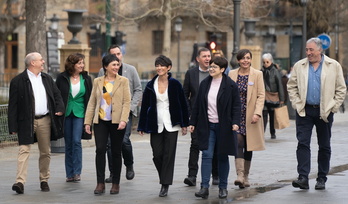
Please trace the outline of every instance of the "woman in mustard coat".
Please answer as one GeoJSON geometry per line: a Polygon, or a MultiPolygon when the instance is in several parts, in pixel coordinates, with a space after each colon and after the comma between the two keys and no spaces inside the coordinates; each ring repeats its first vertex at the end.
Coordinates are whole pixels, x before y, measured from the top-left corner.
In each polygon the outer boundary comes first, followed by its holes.
{"type": "Polygon", "coordinates": [[[240,128],[237,133],[238,143],[238,148],[235,162],[237,174],[237,178],[234,183],[241,188],[248,187],[250,186],[248,179],[252,156],[252,151],[259,151],[265,149],[264,134],[264,129],[262,117],[265,95],[265,91],[262,72],[251,67],[252,53],[246,49],[242,49],[237,53],[237,57],[240,67],[229,72],[229,77],[237,83],[239,90],[241,102],[241,117],[240,128]]]}

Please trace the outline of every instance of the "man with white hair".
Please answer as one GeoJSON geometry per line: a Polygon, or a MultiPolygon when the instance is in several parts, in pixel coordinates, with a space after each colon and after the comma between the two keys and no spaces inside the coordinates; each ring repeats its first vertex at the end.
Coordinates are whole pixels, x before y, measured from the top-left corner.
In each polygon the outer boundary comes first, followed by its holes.
{"type": "Polygon", "coordinates": [[[323,54],[322,44],[320,38],[310,38],[306,44],[306,53],[307,57],[299,61],[294,65],[292,73],[287,85],[290,100],[294,109],[296,110],[296,134],[298,142],[296,154],[298,163],[297,167],[298,175],[298,179],[292,182],[293,187],[303,189],[309,189],[308,180],[308,176],[310,172],[311,156],[310,149],[310,145],[313,126],[316,126],[317,137],[319,149],[318,154],[318,171],[315,188],[317,190],[321,190],[325,189],[325,184],[327,180],[327,175],[330,169],[331,145],[330,147],[331,129],[334,115],[339,109],[346,96],[346,86],[341,65],[336,61],[323,54]]]}
{"type": "Polygon", "coordinates": [[[16,182],[11,189],[19,194],[24,194],[24,185],[27,179],[28,164],[31,146],[37,141],[40,154],[39,159],[39,175],[41,191],[46,192],[50,191],[48,180],[50,176],[50,167],[51,154],[50,141],[59,139],[63,137],[63,128],[60,119],[65,111],[64,104],[59,90],[53,80],[51,76],[43,72],[45,62],[41,55],[35,51],[26,55],[25,62],[26,69],[21,73],[11,80],[10,87],[8,109],[8,126],[10,134],[17,134],[18,138],[19,147],[16,182]]]}

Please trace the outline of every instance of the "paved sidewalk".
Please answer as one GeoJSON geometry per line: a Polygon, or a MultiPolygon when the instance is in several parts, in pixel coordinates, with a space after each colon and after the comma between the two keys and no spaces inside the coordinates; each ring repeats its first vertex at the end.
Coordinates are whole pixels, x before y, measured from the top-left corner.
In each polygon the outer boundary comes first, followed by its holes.
{"type": "Polygon", "coordinates": [[[190,136],[179,136],[176,159],[173,185],[169,187],[169,197],[162,198],[158,197],[160,186],[158,182],[158,176],[152,161],[152,154],[149,142],[149,134],[142,137],[135,133],[130,137],[133,142],[135,161],[135,178],[131,182],[125,179],[125,169],[123,165],[120,194],[116,195],[108,194],[112,184],[107,184],[105,195],[96,196],[92,193],[96,185],[95,167],[94,165],[95,149],[93,141],[83,141],[83,170],[80,183],[65,183],[64,153],[52,153],[51,165],[50,192],[40,192],[39,182],[37,145],[33,145],[29,163],[28,180],[25,186],[25,191],[23,195],[18,195],[10,189],[15,180],[17,147],[0,148],[0,203],[106,203],[130,203],[153,204],[162,203],[171,204],[186,203],[190,204],[200,203],[204,204],[227,203],[268,203],[272,204],[293,203],[329,203],[342,204],[347,202],[348,196],[346,192],[348,180],[348,164],[347,160],[348,148],[348,113],[336,113],[332,131],[332,154],[331,165],[333,174],[329,175],[325,190],[321,191],[314,190],[317,167],[316,159],[318,149],[316,143],[316,137],[312,137],[312,170],[309,190],[294,189],[291,185],[291,181],[297,177],[296,168],[296,157],[295,153],[297,142],[295,136],[295,128],[294,121],[291,121],[291,127],[277,131],[277,140],[271,140],[267,129],[266,132],[266,151],[254,152],[250,175],[251,187],[241,190],[234,186],[233,182],[235,178],[234,158],[230,157],[229,195],[227,199],[218,199],[218,187],[213,185],[210,189],[210,197],[206,200],[195,198],[194,193],[199,190],[200,173],[198,177],[197,187],[188,187],[182,182],[187,173],[187,165],[190,142],[190,136]]]}

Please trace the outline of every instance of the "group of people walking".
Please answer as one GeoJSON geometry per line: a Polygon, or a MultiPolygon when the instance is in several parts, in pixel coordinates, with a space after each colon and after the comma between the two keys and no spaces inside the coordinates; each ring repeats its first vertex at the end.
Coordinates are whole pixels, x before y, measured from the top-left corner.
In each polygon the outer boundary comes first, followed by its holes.
{"type": "MultiPolygon", "coordinates": [[[[236,57],[239,65],[237,69],[229,70],[227,59],[221,56],[212,57],[210,50],[205,48],[200,49],[196,59],[199,65],[187,71],[183,85],[171,75],[172,61],[162,54],[156,58],[154,63],[156,74],[147,84],[143,92],[138,74],[133,66],[123,63],[121,48],[113,45],[102,59],[102,68],[98,76],[93,82],[84,69],[84,56],[78,53],[72,54],[66,59],[65,71],[58,75],[56,82],[48,75],[43,72],[44,61],[39,53],[29,53],[25,58],[26,70],[11,81],[8,118],[10,134],[18,134],[19,150],[16,182],[11,188],[19,194],[24,193],[30,147],[34,142],[38,142],[39,150],[40,187],[42,191],[49,191],[48,181],[50,174],[50,141],[65,137],[65,160],[66,182],[81,182],[82,158],[81,138],[86,134],[91,134],[93,126],[96,149],[95,161],[97,184],[93,194],[100,195],[105,193],[105,182],[113,183],[109,194],[118,194],[120,190],[120,177],[122,166],[122,155],[126,169],[126,177],[129,181],[135,177],[132,146],[130,140],[132,121],[133,116],[138,116],[137,107],[141,100],[141,106],[137,130],[141,136],[149,132],[154,164],[159,176],[160,189],[159,196],[164,197],[168,195],[169,186],[173,183],[176,150],[179,131],[185,136],[188,131],[192,134],[188,165],[189,171],[184,183],[190,186],[196,186],[199,152],[202,151],[200,189],[194,196],[205,199],[209,197],[210,178],[213,174],[213,185],[219,186],[219,198],[226,198],[228,194],[227,186],[230,168],[229,156],[235,156],[236,177],[234,184],[240,188],[250,187],[249,176],[253,152],[265,149],[264,133],[269,115],[271,139],[276,139],[273,123],[274,106],[265,104],[266,92],[277,92],[280,106],[285,102],[285,93],[279,72],[273,62],[272,54],[265,54],[262,58],[264,66],[261,70],[251,67],[252,53],[246,49],[239,50],[236,57]],[[110,177],[105,175],[106,155],[108,151],[110,177]]],[[[292,184],[295,188],[308,189],[308,176],[310,169],[310,142],[312,127],[316,125],[319,145],[317,189],[325,189],[330,159],[330,140],[333,115],[339,108],[345,97],[346,89],[341,67],[337,62],[322,54],[321,41],[312,37],[306,44],[306,58],[296,63],[287,87],[293,107],[296,111],[298,178],[292,184]]]]}

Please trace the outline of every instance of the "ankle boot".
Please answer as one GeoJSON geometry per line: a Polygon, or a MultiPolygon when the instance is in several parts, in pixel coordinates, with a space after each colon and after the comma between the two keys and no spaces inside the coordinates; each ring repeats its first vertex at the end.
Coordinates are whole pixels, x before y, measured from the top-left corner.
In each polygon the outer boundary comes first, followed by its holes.
{"type": "Polygon", "coordinates": [[[251,164],[251,161],[249,161],[245,160],[244,163],[244,186],[246,187],[250,187],[250,184],[248,178],[250,168],[251,164]]]}
{"type": "Polygon", "coordinates": [[[200,197],[204,199],[207,199],[209,195],[209,188],[207,188],[201,187],[200,191],[195,193],[196,198],[197,197],[200,197]]]}
{"type": "Polygon", "coordinates": [[[244,188],[244,159],[240,158],[236,158],[235,161],[235,165],[237,174],[237,178],[234,182],[235,185],[239,186],[239,188],[244,188]]]}
{"type": "Polygon", "coordinates": [[[120,189],[120,185],[118,184],[114,184],[113,182],[112,187],[110,190],[110,194],[118,194],[120,189]]]}
{"type": "Polygon", "coordinates": [[[94,189],[94,194],[99,195],[103,194],[105,191],[105,184],[103,183],[98,183],[95,190],[94,189]]]}
{"type": "Polygon", "coordinates": [[[130,165],[126,167],[126,179],[128,180],[132,180],[133,179],[135,175],[133,167],[133,165],[130,165]]]}

